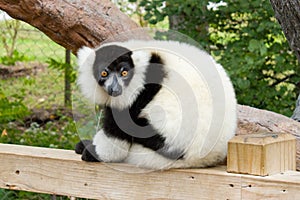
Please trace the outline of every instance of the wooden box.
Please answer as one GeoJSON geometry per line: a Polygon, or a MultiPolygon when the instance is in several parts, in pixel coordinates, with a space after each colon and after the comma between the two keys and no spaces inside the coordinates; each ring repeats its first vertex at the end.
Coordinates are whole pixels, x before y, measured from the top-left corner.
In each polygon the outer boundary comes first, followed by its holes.
{"type": "Polygon", "coordinates": [[[289,134],[279,133],[263,133],[259,134],[255,134],[243,135],[236,136],[230,140],[228,144],[227,167],[227,171],[237,173],[265,176],[290,170],[296,170],[296,141],[295,137],[289,134]]]}

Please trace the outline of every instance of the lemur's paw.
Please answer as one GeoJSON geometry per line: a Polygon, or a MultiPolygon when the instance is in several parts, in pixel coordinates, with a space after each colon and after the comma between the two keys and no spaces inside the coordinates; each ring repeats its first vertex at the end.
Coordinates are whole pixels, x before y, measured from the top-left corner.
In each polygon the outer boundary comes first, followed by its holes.
{"type": "Polygon", "coordinates": [[[92,162],[101,162],[101,161],[98,156],[95,150],[95,145],[90,144],[86,146],[85,147],[85,148],[82,153],[82,157],[81,157],[83,161],[92,162]]]}
{"type": "Polygon", "coordinates": [[[82,140],[76,144],[75,149],[75,153],[80,154],[82,154],[84,150],[86,147],[87,146],[91,144],[92,144],[92,140],[82,140]]]}

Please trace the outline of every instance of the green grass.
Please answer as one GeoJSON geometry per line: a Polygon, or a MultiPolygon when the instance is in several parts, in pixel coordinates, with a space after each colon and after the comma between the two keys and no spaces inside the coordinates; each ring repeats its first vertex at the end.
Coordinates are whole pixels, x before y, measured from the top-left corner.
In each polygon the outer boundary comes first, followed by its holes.
{"type": "MultiPolygon", "coordinates": [[[[24,77],[7,79],[5,80],[1,79],[0,84],[1,88],[8,97],[14,94],[20,93],[20,89],[25,91],[25,96],[24,103],[30,108],[48,106],[53,104],[62,105],[63,101],[64,81],[64,75],[63,71],[47,69],[47,67],[44,72],[39,73],[38,77],[32,75],[24,77]]],[[[51,40],[43,33],[37,29],[23,22],[21,22],[17,37],[16,49],[20,54],[24,54],[29,61],[45,64],[50,58],[63,62],[65,57],[65,49],[51,40]]],[[[1,48],[0,53],[0,57],[5,56],[6,53],[1,42],[0,43],[1,48]]],[[[0,29],[7,29],[7,24],[3,22],[0,22],[0,29]]],[[[75,65],[75,56],[72,56],[72,64],[75,65]]],[[[8,38],[8,44],[11,45],[12,41],[8,38]]]]}
{"type": "MultiPolygon", "coordinates": [[[[46,64],[44,63],[40,65],[44,65],[43,70],[34,75],[34,74],[29,75],[16,78],[12,78],[0,79],[0,85],[2,91],[8,98],[16,94],[23,95],[24,98],[23,103],[30,109],[35,108],[39,108],[43,107],[47,108],[55,106],[64,106],[64,73],[62,70],[52,69],[48,68],[46,64]]],[[[75,83],[71,85],[75,88],[75,83]]],[[[24,65],[31,65],[31,63],[27,63],[29,64],[24,65]]],[[[35,63],[34,65],[39,65],[35,63]]]]}
{"type": "Polygon", "coordinates": [[[44,107],[50,107],[56,105],[62,106],[63,104],[64,87],[63,82],[64,82],[63,75],[61,72],[54,70],[50,70],[46,68],[45,70],[37,75],[32,75],[24,77],[3,79],[0,80],[0,85],[3,86],[2,89],[3,93],[8,97],[12,96],[14,94],[22,94],[23,92],[24,98],[23,103],[30,109],[37,107],[39,108],[44,107]]]}
{"type": "MultiPolygon", "coordinates": [[[[0,189],[0,200],[50,200],[51,198],[51,196],[46,194],[39,194],[28,192],[19,191],[15,191],[0,189]]],[[[69,198],[64,198],[67,199],[69,198]]]]}
{"type": "MultiPolygon", "coordinates": [[[[41,32],[37,29],[23,22],[21,22],[20,28],[19,28],[17,36],[16,48],[20,53],[24,54],[29,58],[32,60],[37,60],[41,62],[46,62],[46,60],[50,57],[56,59],[63,59],[65,54],[65,49],[51,40],[48,36],[41,32]]],[[[7,29],[7,25],[3,22],[0,22],[0,26],[3,30],[7,29]]],[[[3,48],[0,52],[0,57],[1,57],[7,54],[6,53],[3,48]]],[[[12,40],[8,39],[8,44],[10,45],[12,44],[12,40]]],[[[7,34],[6,35],[0,36],[0,38],[2,37],[9,37],[7,34]]],[[[2,43],[1,45],[1,49],[3,47],[2,43]]]]}

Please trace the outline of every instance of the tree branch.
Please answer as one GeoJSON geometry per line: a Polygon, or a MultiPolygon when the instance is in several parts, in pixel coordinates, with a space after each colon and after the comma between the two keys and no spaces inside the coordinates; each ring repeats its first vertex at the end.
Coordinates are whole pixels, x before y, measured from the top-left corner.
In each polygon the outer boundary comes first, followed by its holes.
{"type": "Polygon", "coordinates": [[[280,79],[275,77],[270,76],[267,78],[271,78],[277,80],[268,87],[274,87],[279,84],[283,82],[285,82],[289,79],[297,75],[295,74],[291,74],[287,75],[283,78],[280,79]]]}
{"type": "Polygon", "coordinates": [[[67,0],[0,0],[0,9],[4,10],[12,17],[26,22],[42,31],[54,41],[70,50],[74,53],[83,45],[93,47],[98,46],[101,42],[114,35],[133,29],[138,28],[138,25],[132,21],[129,17],[124,14],[109,0],[94,1],[88,0],[73,1],[67,0]]]}

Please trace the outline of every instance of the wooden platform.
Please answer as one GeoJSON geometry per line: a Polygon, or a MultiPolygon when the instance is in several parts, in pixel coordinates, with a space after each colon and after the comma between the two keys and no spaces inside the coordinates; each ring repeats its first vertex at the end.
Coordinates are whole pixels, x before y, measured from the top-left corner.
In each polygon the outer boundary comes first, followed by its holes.
{"type": "Polygon", "coordinates": [[[290,171],[280,174],[265,177],[226,173],[226,166],[205,169],[173,170],[151,172],[123,164],[113,164],[87,163],[80,160],[80,156],[75,154],[73,151],[3,144],[0,144],[0,187],[8,189],[19,190],[87,198],[98,199],[224,199],[228,199],[232,200],[237,199],[300,199],[300,172],[290,171]]]}

